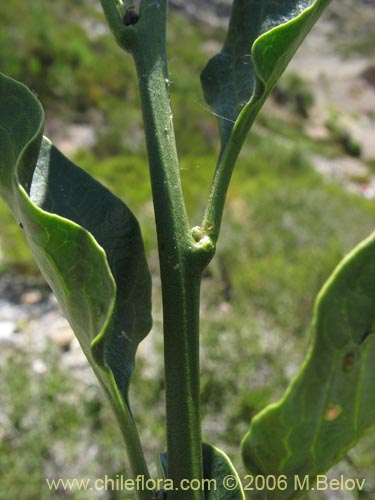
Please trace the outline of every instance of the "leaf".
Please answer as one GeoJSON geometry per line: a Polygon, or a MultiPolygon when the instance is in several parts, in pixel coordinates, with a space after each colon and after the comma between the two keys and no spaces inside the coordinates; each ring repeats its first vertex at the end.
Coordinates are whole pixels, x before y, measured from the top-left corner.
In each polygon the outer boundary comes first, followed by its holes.
{"type": "MultiPolygon", "coordinates": [[[[202,443],[203,459],[203,473],[204,481],[201,483],[205,486],[205,500],[245,500],[245,498],[240,479],[231,461],[223,451],[206,443],[202,443]]],[[[167,453],[160,454],[160,463],[163,469],[166,489],[168,492],[167,453]]],[[[192,486],[196,486],[195,482],[192,486]]]]}
{"type": "Polygon", "coordinates": [[[231,137],[237,136],[236,140],[242,143],[258,112],[269,94],[304,39],[331,0],[233,0],[229,28],[223,49],[208,62],[201,75],[201,81],[205,99],[218,118],[222,149],[223,151],[231,137]]]}
{"type": "Polygon", "coordinates": [[[293,381],[280,402],[270,406],[254,417],[249,430],[242,443],[243,458],[248,469],[256,473],[265,475],[274,474],[288,476],[289,490],[269,492],[264,498],[291,499],[299,492],[293,491],[294,477],[298,476],[302,480],[308,474],[313,479],[318,474],[322,474],[343,457],[346,453],[375,422],[375,232],[347,256],[337,268],[318,296],[312,325],[313,335],[312,346],[300,372],[293,381]]]}
{"type": "Polygon", "coordinates": [[[245,498],[240,479],[232,463],[225,453],[219,449],[208,444],[204,443],[203,446],[203,461],[204,479],[215,479],[215,488],[211,488],[206,494],[206,500],[244,500],[245,498]]]}
{"type": "Polygon", "coordinates": [[[34,256],[42,272],[55,294],[95,372],[107,393],[117,413],[129,421],[131,417],[128,405],[128,387],[138,343],[149,333],[151,325],[150,300],[151,284],[139,226],[133,214],[123,202],[85,172],[67,159],[46,139],[42,139],[44,116],[40,103],[26,87],[5,75],[0,73],[0,192],[23,229],[34,256]]]}

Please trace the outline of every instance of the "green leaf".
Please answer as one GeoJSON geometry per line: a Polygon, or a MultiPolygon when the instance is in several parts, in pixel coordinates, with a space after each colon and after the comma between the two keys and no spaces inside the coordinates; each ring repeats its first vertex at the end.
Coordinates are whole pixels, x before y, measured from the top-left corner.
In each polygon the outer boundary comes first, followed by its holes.
{"type": "Polygon", "coordinates": [[[300,45],[319,17],[331,0],[233,0],[228,33],[222,50],[211,59],[202,72],[201,79],[205,100],[217,116],[219,125],[222,148],[223,151],[231,136],[236,136],[236,141],[242,143],[258,112],[277,81],[300,45]]]}
{"type": "Polygon", "coordinates": [[[215,487],[206,492],[205,499],[208,500],[244,500],[245,498],[240,479],[233,465],[228,457],[224,452],[217,448],[205,443],[203,445],[203,463],[204,479],[214,479],[215,487]]]}
{"type": "Polygon", "coordinates": [[[138,343],[149,333],[151,325],[151,283],[139,227],[134,216],[122,201],[61,154],[47,139],[42,139],[44,116],[40,103],[26,87],[0,73],[0,193],[7,203],[24,232],[38,265],[55,294],[75,333],[87,357],[109,397],[118,417],[124,421],[126,428],[132,422],[128,401],[128,387],[138,343]]]}
{"type": "MultiPolygon", "coordinates": [[[[221,450],[204,442],[202,445],[203,457],[203,469],[205,492],[205,500],[245,500],[245,498],[240,479],[235,469],[228,456],[221,450]]],[[[164,479],[168,478],[167,465],[167,454],[163,453],[160,457],[160,461],[164,474],[164,479]]],[[[166,482],[166,492],[167,490],[168,482],[166,482]]],[[[197,485],[191,484],[195,487],[197,485]]]]}
{"type": "Polygon", "coordinates": [[[297,492],[293,491],[294,475],[302,479],[308,474],[313,479],[318,474],[322,474],[343,457],[346,453],[375,422],[375,232],[347,256],[335,271],[318,296],[312,325],[313,339],[309,353],[300,371],[280,402],[265,409],[254,418],[242,444],[244,462],[248,469],[258,474],[287,475],[289,490],[269,492],[264,498],[293,499],[297,492]]]}

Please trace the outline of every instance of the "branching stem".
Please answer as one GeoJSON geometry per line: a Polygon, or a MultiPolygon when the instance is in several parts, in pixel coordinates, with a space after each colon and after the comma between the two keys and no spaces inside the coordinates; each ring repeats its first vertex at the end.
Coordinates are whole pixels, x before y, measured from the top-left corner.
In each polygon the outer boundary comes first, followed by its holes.
{"type": "MultiPolygon", "coordinates": [[[[199,364],[199,302],[201,274],[214,252],[214,247],[209,241],[193,237],[187,215],[182,191],[169,94],[169,83],[166,53],[166,30],[167,0],[142,0],[138,18],[135,25],[118,27],[118,19],[112,10],[108,9],[106,18],[115,20],[112,29],[120,45],[132,53],[137,70],[139,91],[141,98],[155,212],[161,273],[163,305],[167,428],[168,476],[178,486],[182,480],[203,479],[200,409],[199,364]]],[[[185,500],[204,500],[204,492],[191,490],[182,493],[185,500]]],[[[181,500],[182,491],[168,492],[168,500],[181,500]]]]}

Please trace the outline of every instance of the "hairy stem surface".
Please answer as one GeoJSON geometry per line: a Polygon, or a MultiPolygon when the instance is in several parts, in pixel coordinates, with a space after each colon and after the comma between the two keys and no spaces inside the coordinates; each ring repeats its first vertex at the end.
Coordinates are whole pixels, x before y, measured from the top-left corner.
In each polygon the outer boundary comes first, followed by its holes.
{"type": "MultiPolygon", "coordinates": [[[[166,395],[168,467],[168,477],[178,486],[182,480],[201,479],[203,475],[202,466],[202,446],[199,395],[199,298],[201,274],[205,264],[207,251],[199,246],[192,236],[183,198],[170,103],[165,41],[166,37],[166,18],[167,2],[163,0],[158,3],[144,0],[141,5],[139,21],[135,27],[137,35],[132,51],[137,69],[152,185],[159,249],[163,305],[166,395]]],[[[176,500],[182,496],[187,500],[204,500],[203,491],[168,492],[168,499],[176,500]]]]}

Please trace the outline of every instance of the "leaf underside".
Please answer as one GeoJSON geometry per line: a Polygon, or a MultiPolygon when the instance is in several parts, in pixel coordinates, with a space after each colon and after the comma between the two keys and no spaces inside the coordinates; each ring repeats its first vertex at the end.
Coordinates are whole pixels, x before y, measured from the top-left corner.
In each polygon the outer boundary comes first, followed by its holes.
{"type": "Polygon", "coordinates": [[[201,75],[201,80],[204,96],[206,101],[218,118],[222,150],[224,150],[229,141],[236,123],[240,124],[237,128],[238,140],[243,141],[256,116],[267,97],[304,39],[331,0],[233,0],[231,14],[227,36],[222,50],[208,62],[201,75]]]}
{"type": "Polygon", "coordinates": [[[283,500],[297,497],[299,492],[293,490],[294,478],[298,475],[302,481],[306,474],[314,479],[316,475],[324,473],[343,457],[346,453],[375,422],[375,232],[345,258],[323,288],[317,299],[312,326],[313,339],[311,348],[300,372],[293,381],[280,402],[265,409],[254,418],[242,444],[244,462],[248,469],[256,474],[289,476],[287,491],[270,491],[259,498],[283,500]]]}
{"type": "Polygon", "coordinates": [[[130,416],[127,398],[129,380],[133,370],[135,353],[139,343],[151,329],[151,283],[139,227],[135,217],[123,202],[85,172],[67,159],[46,139],[42,137],[44,114],[40,103],[26,87],[0,73],[0,192],[23,230],[39,267],[55,294],[95,372],[117,410],[130,416]]]}

